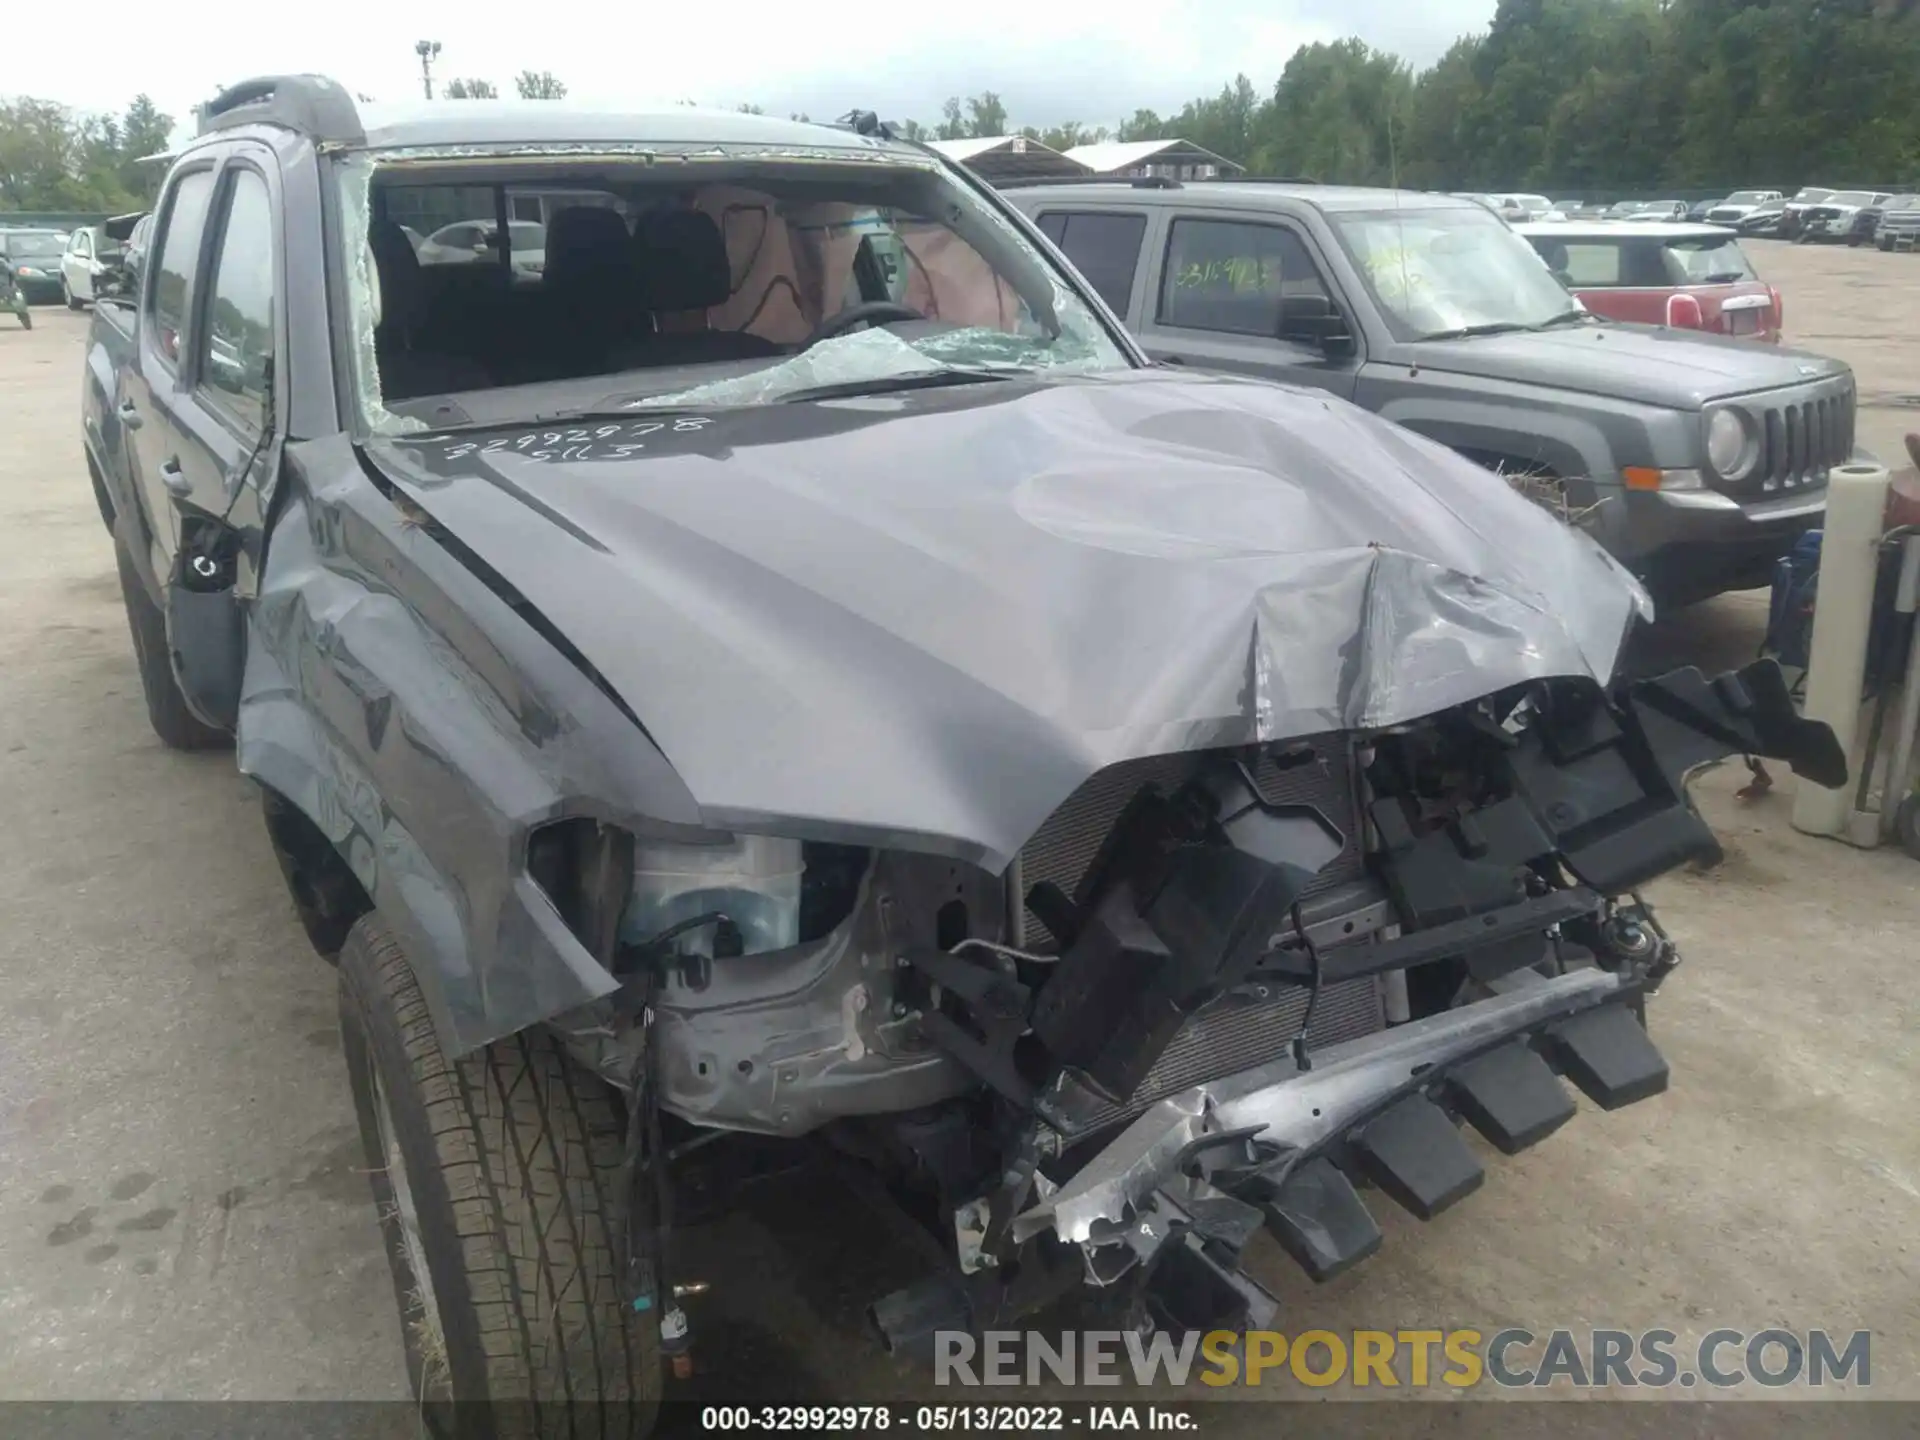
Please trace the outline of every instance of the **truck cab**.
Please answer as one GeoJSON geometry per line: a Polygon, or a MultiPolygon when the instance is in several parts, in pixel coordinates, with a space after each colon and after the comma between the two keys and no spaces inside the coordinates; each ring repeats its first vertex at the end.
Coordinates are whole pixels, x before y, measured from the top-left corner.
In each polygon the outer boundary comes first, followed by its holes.
{"type": "Polygon", "coordinates": [[[81,422],[90,478],[115,543],[139,660],[150,681],[149,708],[156,727],[187,747],[224,745],[235,720],[243,654],[241,606],[254,587],[253,563],[264,510],[287,441],[338,430],[323,288],[288,285],[288,271],[318,273],[318,227],[289,225],[290,214],[317,218],[320,203],[313,142],[296,129],[247,124],[245,101],[203,125],[203,134],[172,165],[152,216],[121,216],[109,226],[129,232],[134,254],[97,296],[85,363],[81,422]]]}

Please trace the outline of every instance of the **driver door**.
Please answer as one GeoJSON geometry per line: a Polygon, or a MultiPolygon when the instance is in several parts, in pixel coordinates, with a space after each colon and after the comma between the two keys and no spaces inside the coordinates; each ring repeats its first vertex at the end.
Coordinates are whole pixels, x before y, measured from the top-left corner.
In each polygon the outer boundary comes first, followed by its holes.
{"type": "Polygon", "coordinates": [[[189,704],[206,722],[228,728],[235,723],[244,655],[243,590],[250,587],[244,532],[257,526],[263,478],[277,473],[281,437],[276,421],[280,371],[277,174],[267,153],[248,147],[229,160],[219,176],[200,273],[203,287],[188,335],[190,352],[168,409],[166,432],[176,479],[170,493],[178,518],[178,551],[166,591],[166,618],[177,678],[189,704]]]}
{"type": "Polygon", "coordinates": [[[1352,310],[1326,278],[1327,271],[1308,236],[1285,220],[1241,214],[1175,214],[1168,229],[1154,292],[1149,297],[1137,334],[1150,355],[1163,362],[1242,374],[1325,390],[1350,400],[1363,358],[1352,310]],[[1298,318],[1300,310],[1322,305],[1331,309],[1331,322],[1307,323],[1298,318]],[[1348,338],[1342,344],[1331,339],[1342,328],[1348,338]]]}
{"type": "Polygon", "coordinates": [[[154,233],[153,272],[141,309],[137,363],[125,368],[118,416],[127,430],[139,503],[121,536],[141,557],[163,610],[174,673],[188,706],[207,724],[230,729],[235,721],[243,656],[243,527],[258,525],[259,477],[277,472],[279,448],[275,396],[284,387],[279,366],[277,180],[269,152],[247,145],[246,157],[214,151],[206,164],[175,173],[154,233]]]}

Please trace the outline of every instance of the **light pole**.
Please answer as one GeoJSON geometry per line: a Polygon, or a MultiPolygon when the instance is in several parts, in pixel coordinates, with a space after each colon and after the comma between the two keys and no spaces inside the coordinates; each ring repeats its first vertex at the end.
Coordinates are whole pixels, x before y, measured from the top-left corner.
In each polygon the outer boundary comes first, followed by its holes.
{"type": "Polygon", "coordinates": [[[420,58],[425,98],[429,100],[433,99],[432,76],[431,66],[434,60],[441,51],[441,43],[436,41],[420,40],[415,45],[415,51],[420,58]]]}

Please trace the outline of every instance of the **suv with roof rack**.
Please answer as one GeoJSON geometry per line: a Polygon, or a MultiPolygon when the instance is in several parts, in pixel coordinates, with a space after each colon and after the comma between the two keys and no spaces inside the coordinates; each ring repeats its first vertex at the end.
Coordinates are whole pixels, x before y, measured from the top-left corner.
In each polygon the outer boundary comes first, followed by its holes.
{"type": "Polygon", "coordinates": [[[1037,230],[967,172],[863,118],[845,128],[679,109],[639,115],[469,102],[384,115],[315,77],[267,77],[223,93],[171,167],[137,274],[95,310],[82,414],[154,731],[175,748],[234,745],[314,949],[337,964],[345,1059],[419,1399],[459,1433],[639,1433],[707,1317],[671,1222],[676,1200],[823,1151],[860,1163],[934,1227],[931,1273],[872,1307],[889,1347],[916,1351],[1083,1293],[1129,1330],[1261,1327],[1278,1304],[1241,1259],[1263,1231],[1322,1280],[1366,1258],[1383,1238],[1356,1180],[1426,1219],[1470,1195],[1484,1175],[1461,1120],[1510,1154],[1543,1142],[1576,1114],[1566,1080],[1609,1109],[1662,1091],[1668,1072],[1642,1016],[1677,955],[1635,888],[1717,848],[1683,790],[1689,769],[1730,752],[1776,754],[1830,786],[1846,776],[1831,731],[1797,721],[1777,666],[1623,682],[1614,668],[1645,594],[1602,550],[1443,448],[1325,396],[1153,366],[1037,230]],[[472,220],[472,260],[424,265],[409,236],[472,220]],[[515,225],[538,220],[543,266],[516,265],[515,225]]]}
{"type": "Polygon", "coordinates": [[[1844,363],[1808,353],[1736,343],[1687,329],[1605,323],[1588,312],[1526,242],[1480,204],[1456,196],[1245,181],[1144,187],[1118,183],[1003,185],[1011,201],[1040,225],[1159,362],[1277,380],[1331,392],[1510,475],[1581,521],[1664,602],[1678,604],[1768,582],[1774,561],[1822,517],[1828,468],[1854,458],[1855,381],[1844,363]]]}

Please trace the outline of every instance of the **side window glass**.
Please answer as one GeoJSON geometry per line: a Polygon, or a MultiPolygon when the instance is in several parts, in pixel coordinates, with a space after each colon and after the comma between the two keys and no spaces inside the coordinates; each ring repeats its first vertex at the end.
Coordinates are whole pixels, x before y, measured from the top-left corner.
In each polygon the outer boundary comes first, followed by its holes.
{"type": "Polygon", "coordinates": [[[192,298],[192,288],[215,178],[211,170],[197,170],[182,176],[176,183],[160,239],[159,260],[152,290],[152,314],[157,348],[168,363],[178,364],[181,339],[192,298]]]}
{"type": "Polygon", "coordinates": [[[1299,296],[1331,297],[1303,242],[1290,230],[1272,224],[1181,219],[1174,221],[1159,303],[1159,321],[1169,326],[1266,337],[1277,334],[1281,299],[1299,296]]]}
{"type": "Polygon", "coordinates": [[[1676,282],[1669,277],[1663,247],[1656,244],[1636,244],[1625,247],[1622,253],[1620,283],[1627,286],[1643,288],[1665,288],[1676,282]]]}
{"type": "MultiPolygon", "coordinates": [[[[1569,243],[1564,246],[1566,263],[1564,267],[1569,283],[1576,288],[1601,288],[1618,286],[1621,282],[1620,248],[1611,244],[1589,243],[1569,243]]],[[[1547,256],[1550,266],[1553,257],[1547,256]]]]}
{"type": "Polygon", "coordinates": [[[1064,213],[1050,212],[1039,217],[1036,222],[1038,228],[1057,246],[1062,244],[1068,217],[1064,213]]]}
{"type": "Polygon", "coordinates": [[[1077,213],[1056,217],[1064,222],[1063,234],[1055,240],[1090,284],[1119,315],[1126,316],[1146,227],[1144,215],[1077,213]]]}
{"type": "Polygon", "coordinates": [[[216,404],[250,430],[263,429],[271,380],[271,358],[274,352],[274,250],[269,193],[264,179],[255,171],[243,169],[235,171],[206,309],[200,377],[202,386],[216,404]]]}

